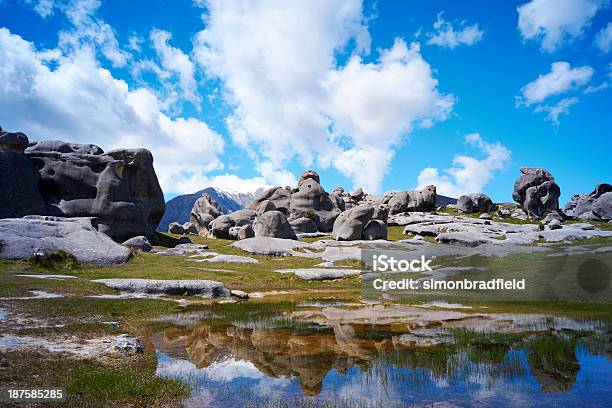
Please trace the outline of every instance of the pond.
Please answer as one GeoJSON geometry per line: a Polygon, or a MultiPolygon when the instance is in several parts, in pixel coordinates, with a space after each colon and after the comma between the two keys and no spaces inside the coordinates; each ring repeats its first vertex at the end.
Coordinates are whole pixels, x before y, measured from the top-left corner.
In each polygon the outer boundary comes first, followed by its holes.
{"type": "Polygon", "coordinates": [[[299,304],[289,302],[217,304],[158,319],[155,323],[158,329],[151,338],[158,355],[157,376],[181,379],[192,386],[193,391],[185,406],[238,407],[242,406],[281,407],[396,407],[438,404],[442,406],[505,406],[510,405],[611,406],[612,372],[612,337],[607,324],[596,320],[581,320],[526,313],[487,312],[485,308],[470,308],[442,303],[414,305],[372,305],[324,300],[312,300],[299,304]]]}

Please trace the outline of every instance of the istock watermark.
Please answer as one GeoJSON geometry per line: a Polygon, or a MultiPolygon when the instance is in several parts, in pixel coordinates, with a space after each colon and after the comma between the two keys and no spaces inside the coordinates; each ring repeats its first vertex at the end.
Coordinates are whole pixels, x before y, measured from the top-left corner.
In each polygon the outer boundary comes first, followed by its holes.
{"type": "Polygon", "coordinates": [[[525,252],[499,251],[500,247],[488,248],[456,248],[444,245],[425,244],[418,246],[411,246],[407,249],[361,249],[362,273],[362,293],[365,298],[397,300],[412,300],[429,297],[439,297],[468,301],[492,301],[503,300],[522,301],[610,301],[612,297],[612,251],[586,252],[577,253],[568,247],[532,248],[525,252]]]}

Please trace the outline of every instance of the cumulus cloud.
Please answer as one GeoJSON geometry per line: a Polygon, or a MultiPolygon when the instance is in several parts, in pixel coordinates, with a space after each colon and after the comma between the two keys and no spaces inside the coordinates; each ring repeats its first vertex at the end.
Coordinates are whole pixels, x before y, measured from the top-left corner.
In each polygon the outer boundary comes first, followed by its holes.
{"type": "Polygon", "coordinates": [[[607,5],[607,0],[533,0],[516,8],[519,16],[518,27],[524,40],[540,41],[542,50],[549,52],[553,52],[567,40],[571,40],[581,35],[586,27],[590,25],[591,20],[599,10],[607,5]]]}
{"type": "Polygon", "coordinates": [[[535,103],[539,103],[554,95],[558,95],[587,84],[592,78],[594,71],[590,66],[585,66],[573,68],[568,62],[559,61],[551,64],[551,70],[548,74],[539,75],[537,79],[524,86],[520,91],[521,95],[517,97],[517,103],[529,106],[535,103]]]}
{"type": "Polygon", "coordinates": [[[151,32],[150,37],[155,51],[161,62],[161,66],[166,70],[178,76],[179,87],[183,98],[191,103],[198,108],[200,107],[201,99],[197,89],[197,85],[194,74],[195,71],[194,66],[189,56],[179,49],[171,46],[168,43],[171,38],[171,34],[166,31],[156,29],[151,32]]]}
{"type": "Polygon", "coordinates": [[[71,24],[71,28],[61,31],[59,35],[59,46],[63,51],[68,52],[77,50],[84,46],[91,45],[101,52],[103,56],[111,62],[114,67],[122,67],[127,64],[131,56],[127,51],[121,49],[111,26],[96,16],[97,11],[101,4],[100,0],[72,0],[62,8],[71,24]]]}
{"type": "Polygon", "coordinates": [[[178,190],[187,179],[200,177],[210,171],[224,167],[218,158],[224,147],[223,138],[202,122],[192,118],[172,118],[163,113],[159,99],[150,90],[143,88],[130,89],[127,83],[112,76],[111,72],[100,66],[93,48],[85,45],[68,53],[57,50],[50,51],[38,51],[33,44],[4,28],[0,28],[0,59],[3,63],[3,68],[0,72],[0,118],[5,129],[24,131],[32,140],[57,139],[85,143],[95,142],[105,149],[132,147],[146,147],[154,153],[155,167],[165,192],[192,192],[196,189],[178,190]]]}
{"type": "Polygon", "coordinates": [[[599,49],[605,53],[608,53],[612,48],[612,21],[608,25],[596,34],[595,42],[599,49]]]}
{"type": "Polygon", "coordinates": [[[465,144],[478,150],[485,157],[481,159],[465,155],[456,155],[453,160],[453,167],[441,171],[436,168],[429,167],[422,170],[417,177],[418,189],[432,184],[436,185],[438,193],[446,196],[457,197],[464,194],[483,192],[484,188],[493,178],[495,172],[503,169],[509,164],[511,157],[511,151],[498,142],[490,143],[483,140],[478,133],[465,135],[465,144]]]}
{"type": "Polygon", "coordinates": [[[466,26],[465,20],[458,28],[454,27],[452,23],[442,19],[443,12],[437,13],[437,19],[433,26],[434,31],[427,33],[428,39],[425,43],[453,49],[461,45],[470,46],[480,41],[484,35],[484,31],[479,29],[478,24],[466,26]]]}
{"type": "Polygon", "coordinates": [[[206,2],[206,28],[195,36],[193,54],[207,76],[222,81],[224,96],[232,108],[227,124],[234,142],[248,151],[265,178],[290,178],[285,169],[288,161],[297,157],[305,167],[315,163],[321,167],[333,166],[359,184],[371,191],[378,191],[395,149],[401,142],[403,136],[416,126],[428,126],[447,117],[453,108],[454,98],[439,92],[430,67],[422,57],[417,44],[408,45],[398,38],[390,49],[380,50],[378,60],[366,63],[361,57],[369,52],[370,38],[360,0],[316,1],[312,2],[278,1],[230,2],[211,0],[206,2]],[[353,51],[345,66],[338,66],[337,54],[353,51]]]}
{"type": "Polygon", "coordinates": [[[547,113],[546,119],[553,123],[556,127],[560,125],[559,118],[562,115],[566,115],[570,113],[570,107],[578,103],[578,98],[573,97],[571,98],[565,98],[561,100],[557,103],[552,105],[539,105],[535,108],[534,112],[543,112],[547,113]]]}

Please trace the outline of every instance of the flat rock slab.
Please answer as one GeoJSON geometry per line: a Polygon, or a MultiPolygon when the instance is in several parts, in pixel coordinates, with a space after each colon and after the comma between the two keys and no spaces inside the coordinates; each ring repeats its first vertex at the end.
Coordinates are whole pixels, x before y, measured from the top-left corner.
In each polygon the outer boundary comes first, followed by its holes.
{"type": "Polygon", "coordinates": [[[230,295],[229,290],[220,282],[208,280],[164,280],[142,279],[97,279],[92,282],[102,283],[110,288],[122,291],[122,292],[171,295],[195,295],[209,298],[226,297],[230,295]]]}
{"type": "Polygon", "coordinates": [[[299,249],[305,249],[312,248],[313,244],[311,244],[290,239],[285,239],[259,236],[259,237],[249,238],[235,242],[231,246],[235,247],[247,252],[260,255],[279,256],[286,256],[291,255],[294,250],[299,249]]]}
{"type": "Polygon", "coordinates": [[[258,264],[259,260],[252,258],[243,256],[233,255],[224,255],[220,254],[212,257],[201,259],[192,259],[189,261],[196,262],[223,263],[243,263],[258,264]]]}
{"type": "Polygon", "coordinates": [[[152,252],[158,255],[171,256],[201,255],[206,255],[207,253],[208,246],[203,244],[180,244],[172,248],[167,249],[163,250],[155,250],[152,252]]]}
{"type": "Polygon", "coordinates": [[[349,276],[359,275],[362,270],[335,268],[337,269],[313,268],[306,268],[304,269],[287,269],[275,270],[279,273],[291,273],[300,279],[305,280],[329,280],[340,279],[349,276]]]}
{"type": "Polygon", "coordinates": [[[44,274],[19,274],[14,276],[21,277],[39,279],[58,280],[77,279],[77,277],[76,276],[68,275],[64,275],[44,274]]]}
{"type": "Polygon", "coordinates": [[[31,259],[42,254],[48,254],[56,251],[60,251],[73,255],[80,263],[103,265],[121,264],[127,262],[131,255],[130,249],[116,243],[106,235],[97,231],[93,226],[90,218],[66,218],[47,216],[28,216],[21,218],[14,218],[0,219],[0,258],[9,259],[31,259]]]}

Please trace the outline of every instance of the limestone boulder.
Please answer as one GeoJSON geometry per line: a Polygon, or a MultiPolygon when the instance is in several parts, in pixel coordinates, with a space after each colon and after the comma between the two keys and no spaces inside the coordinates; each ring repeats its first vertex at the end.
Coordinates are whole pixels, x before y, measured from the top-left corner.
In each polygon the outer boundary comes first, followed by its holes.
{"type": "Polygon", "coordinates": [[[558,200],[561,193],[560,188],[556,183],[552,174],[545,169],[541,168],[521,168],[522,175],[515,182],[513,194],[513,199],[528,211],[530,218],[538,219],[550,212],[558,210],[559,207],[558,200]]]}
{"type": "Polygon", "coordinates": [[[284,187],[277,186],[266,190],[256,195],[254,199],[247,207],[247,209],[252,210],[256,210],[257,206],[264,200],[268,200],[272,202],[277,210],[282,212],[286,214],[289,214],[291,190],[284,187]]]}
{"type": "Polygon", "coordinates": [[[339,215],[334,223],[332,233],[332,238],[336,240],[343,241],[359,240],[362,236],[364,228],[371,219],[374,212],[374,207],[367,205],[360,205],[345,211],[339,215]]]}
{"type": "Polygon", "coordinates": [[[486,194],[480,193],[475,193],[473,194],[463,195],[459,197],[456,204],[456,208],[460,211],[467,213],[484,213],[488,212],[493,211],[495,207],[492,201],[486,194]]]}
{"type": "Polygon", "coordinates": [[[301,217],[294,220],[290,221],[290,224],[296,234],[312,233],[316,233],[318,231],[318,227],[316,223],[310,218],[305,217],[301,217]]]}
{"type": "Polygon", "coordinates": [[[282,212],[278,211],[269,211],[257,216],[253,225],[253,229],[256,237],[267,237],[297,240],[297,237],[291,226],[282,212]]]}
{"type": "Polygon", "coordinates": [[[200,235],[204,235],[208,232],[208,228],[211,221],[220,216],[223,215],[223,211],[220,206],[208,193],[204,192],[195,202],[190,214],[190,220],[196,227],[200,235]]]}

